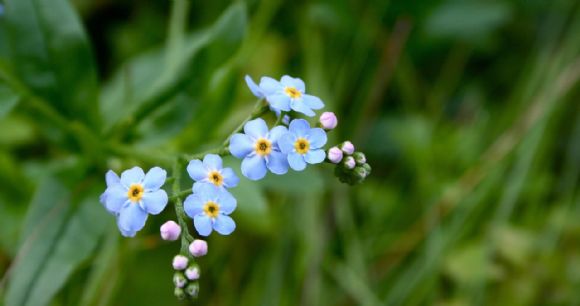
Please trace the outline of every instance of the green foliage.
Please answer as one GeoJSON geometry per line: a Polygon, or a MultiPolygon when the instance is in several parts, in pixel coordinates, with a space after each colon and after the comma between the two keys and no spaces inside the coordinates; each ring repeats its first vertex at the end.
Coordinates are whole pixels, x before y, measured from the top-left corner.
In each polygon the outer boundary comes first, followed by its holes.
{"type": "MultiPolygon", "coordinates": [[[[254,98],[244,84],[243,75],[280,77],[284,73],[304,78],[308,91],[321,97],[339,119],[338,128],[329,134],[329,146],[350,139],[372,167],[372,173],[362,184],[352,187],[338,182],[331,164],[252,182],[243,178],[233,191],[239,206],[233,214],[238,229],[230,236],[211,235],[208,255],[200,259],[199,305],[572,305],[580,303],[580,223],[580,111],[578,107],[580,70],[580,9],[574,1],[301,1],[133,1],[5,0],[0,22],[0,269],[0,297],[5,305],[180,305],[173,293],[171,259],[180,246],[160,241],[158,227],[176,215],[170,206],[133,239],[121,238],[111,217],[99,203],[106,170],[167,165],[176,154],[195,154],[220,143],[250,113],[254,98]]],[[[224,162],[239,174],[239,160],[227,158],[224,162]]]]}

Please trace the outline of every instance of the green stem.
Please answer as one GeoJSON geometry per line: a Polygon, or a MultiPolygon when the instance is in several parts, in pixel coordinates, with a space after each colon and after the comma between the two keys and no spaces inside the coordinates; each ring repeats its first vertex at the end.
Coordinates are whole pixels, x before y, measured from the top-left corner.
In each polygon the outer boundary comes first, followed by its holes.
{"type": "Polygon", "coordinates": [[[269,109],[269,105],[262,99],[261,99],[257,101],[251,114],[239,125],[236,128],[224,141],[221,148],[225,148],[229,146],[230,140],[233,135],[242,131],[244,126],[247,122],[260,116],[266,113],[269,109]]]}
{"type": "Polygon", "coordinates": [[[180,195],[183,191],[180,191],[181,171],[181,164],[178,158],[174,163],[173,168],[173,176],[175,179],[173,185],[173,191],[172,200],[174,197],[174,206],[178,222],[180,226],[182,231],[181,238],[181,249],[180,253],[188,257],[191,257],[188,251],[188,245],[194,240],[188,229],[187,219],[188,219],[184,211],[183,204],[180,195]]]}

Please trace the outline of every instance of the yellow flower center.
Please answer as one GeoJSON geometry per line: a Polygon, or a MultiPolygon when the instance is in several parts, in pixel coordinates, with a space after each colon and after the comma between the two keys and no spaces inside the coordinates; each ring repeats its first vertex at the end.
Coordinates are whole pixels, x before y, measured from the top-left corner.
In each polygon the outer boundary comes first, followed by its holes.
{"type": "Polygon", "coordinates": [[[302,94],[299,90],[294,87],[285,87],[284,90],[286,94],[287,95],[291,98],[294,99],[299,98],[303,95],[302,94]]]}
{"type": "Polygon", "coordinates": [[[219,205],[216,203],[212,201],[207,201],[209,202],[206,202],[203,208],[204,212],[208,217],[215,218],[218,216],[220,209],[219,205]]]}
{"type": "Polygon", "coordinates": [[[208,174],[208,178],[210,182],[217,186],[221,186],[223,183],[223,177],[220,172],[216,171],[210,171],[208,174]]]}
{"type": "Polygon", "coordinates": [[[257,140],[255,144],[255,152],[260,155],[263,156],[269,155],[272,149],[272,146],[270,141],[264,138],[261,138],[257,140]]]}
{"type": "Polygon", "coordinates": [[[130,200],[134,203],[139,202],[143,196],[144,190],[143,186],[140,184],[132,184],[129,189],[127,195],[130,200]]]}
{"type": "Polygon", "coordinates": [[[310,145],[309,141],[304,138],[298,138],[295,143],[294,146],[297,153],[302,154],[302,155],[307,153],[309,151],[310,145]]]}

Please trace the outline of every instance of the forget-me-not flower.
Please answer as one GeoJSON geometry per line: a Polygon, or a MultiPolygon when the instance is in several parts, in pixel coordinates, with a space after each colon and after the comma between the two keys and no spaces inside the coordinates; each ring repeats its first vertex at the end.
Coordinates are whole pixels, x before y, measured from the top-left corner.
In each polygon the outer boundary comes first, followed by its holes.
{"type": "Polygon", "coordinates": [[[184,202],[184,210],[189,217],[193,218],[195,227],[199,234],[203,236],[208,236],[214,230],[223,235],[229,235],[234,231],[236,226],[234,221],[229,215],[236,209],[236,199],[230,193],[223,189],[220,189],[210,184],[203,184],[198,187],[195,193],[188,196],[184,202]]]}
{"type": "Polygon", "coordinates": [[[232,155],[243,160],[241,166],[242,174],[251,180],[258,180],[262,178],[266,175],[267,169],[276,174],[285,174],[288,169],[288,164],[285,153],[284,155],[278,146],[278,139],[287,132],[287,128],[283,126],[277,126],[269,130],[265,120],[258,118],[247,122],[244,126],[244,134],[239,133],[232,135],[229,148],[232,155]]]}
{"type": "Polygon", "coordinates": [[[231,168],[223,168],[222,159],[219,155],[213,154],[207,154],[202,161],[197,159],[190,161],[187,167],[187,171],[192,179],[197,182],[193,186],[194,191],[200,184],[211,184],[223,189],[235,187],[239,183],[239,179],[231,168]]]}
{"type": "Polygon", "coordinates": [[[164,184],[166,177],[166,171],[158,167],[151,168],[146,175],[140,167],[135,167],[123,172],[120,178],[114,171],[109,170],[106,175],[106,180],[107,188],[100,198],[101,202],[109,212],[117,217],[117,224],[119,229],[123,236],[132,237],[140,230],[144,227],[148,214],[158,215],[165,207],[168,201],[168,197],[166,192],[160,187],[164,184]]]}
{"type": "Polygon", "coordinates": [[[255,96],[260,99],[264,98],[265,97],[264,93],[261,88],[257,85],[249,75],[246,75],[245,78],[246,83],[252,93],[255,96]]]}
{"type": "Polygon", "coordinates": [[[281,111],[288,111],[293,110],[304,114],[308,116],[314,116],[315,112],[312,110],[317,110],[324,107],[324,103],[317,97],[305,93],[305,83],[300,79],[291,77],[286,75],[282,77],[280,83],[271,77],[262,77],[260,83],[259,88],[273,109],[281,111]]]}
{"type": "Polygon", "coordinates": [[[289,128],[289,132],[281,136],[278,142],[282,152],[286,154],[290,167],[295,170],[300,171],[305,169],[306,163],[315,164],[322,162],[326,156],[325,151],[321,148],[327,143],[327,136],[324,130],[320,128],[310,128],[310,124],[305,119],[295,119],[290,122],[289,128]]]}

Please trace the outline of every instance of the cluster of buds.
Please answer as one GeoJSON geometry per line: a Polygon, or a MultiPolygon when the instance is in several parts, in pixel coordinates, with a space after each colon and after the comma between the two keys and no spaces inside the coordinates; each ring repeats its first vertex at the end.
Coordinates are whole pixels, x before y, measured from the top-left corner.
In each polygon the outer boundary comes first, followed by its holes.
{"type": "Polygon", "coordinates": [[[335,174],[341,182],[353,185],[360,183],[371,173],[371,166],[367,163],[366,156],[361,152],[356,152],[353,144],[349,141],[345,141],[340,146],[336,146],[329,149],[327,155],[328,161],[337,165],[335,169],[335,174]]]}
{"type": "MultiPolygon", "coordinates": [[[[172,265],[175,272],[173,276],[173,282],[175,286],[174,293],[177,298],[181,300],[188,298],[191,299],[197,298],[199,291],[199,285],[200,271],[199,266],[195,263],[194,258],[206,255],[208,250],[207,242],[196,238],[189,246],[189,254],[182,254],[176,255],[173,259],[172,265]]],[[[181,230],[178,224],[173,221],[169,221],[162,225],[160,230],[161,236],[164,240],[176,240],[180,235],[181,230]]]]}

